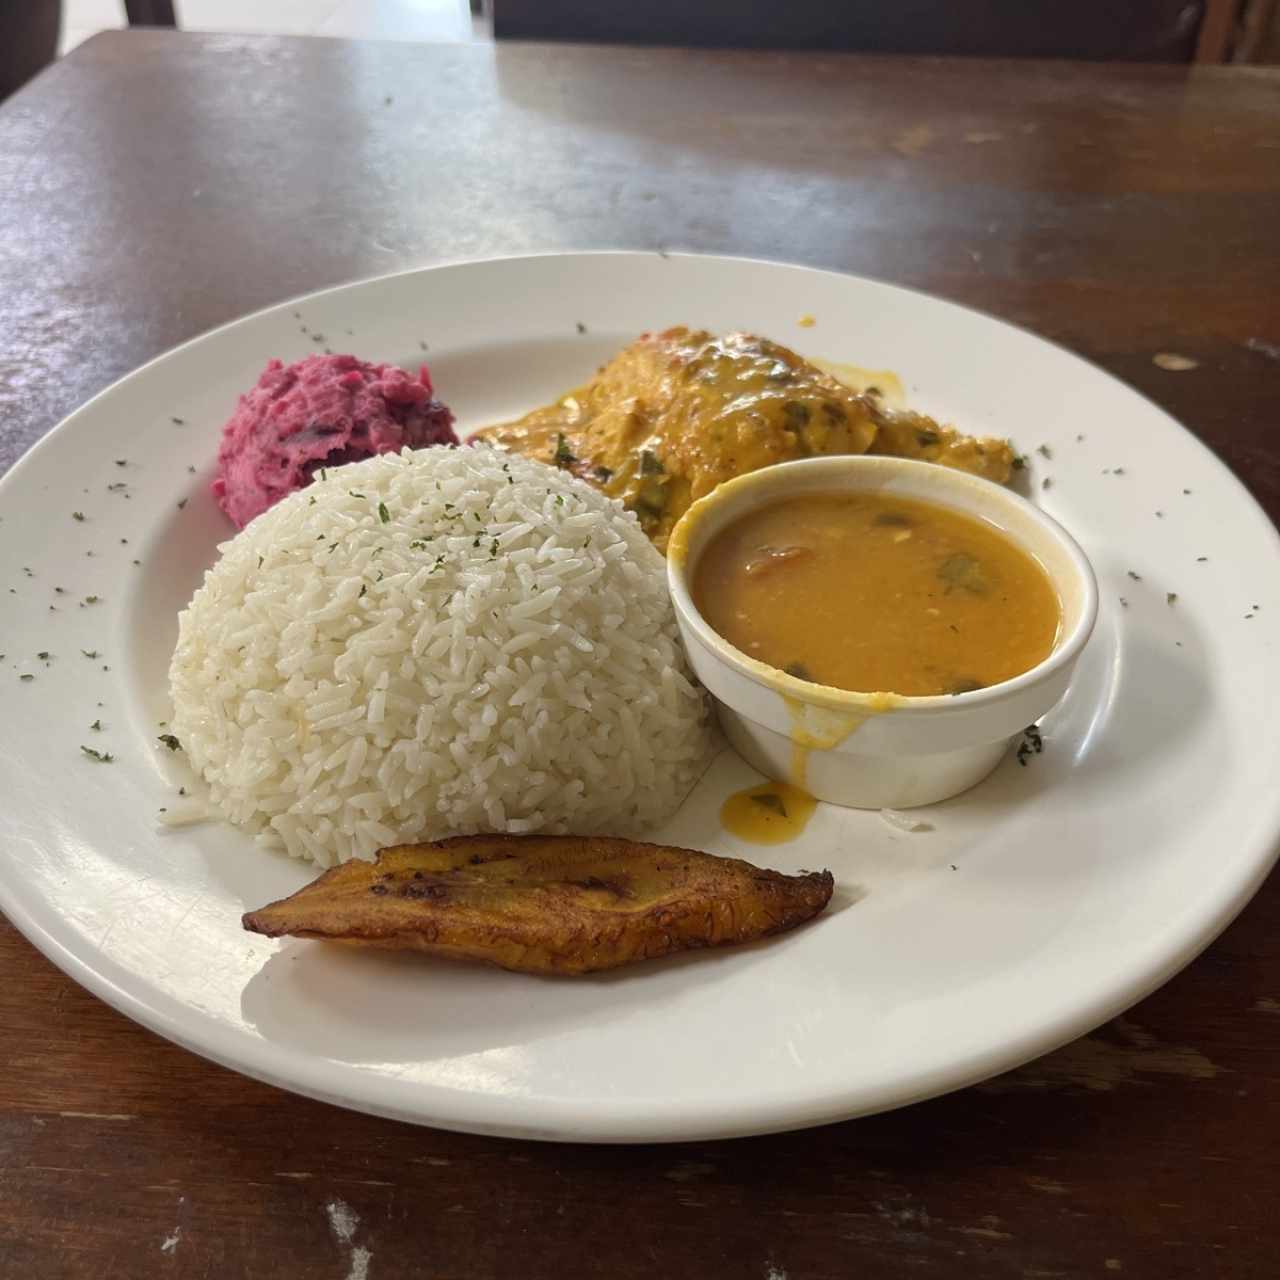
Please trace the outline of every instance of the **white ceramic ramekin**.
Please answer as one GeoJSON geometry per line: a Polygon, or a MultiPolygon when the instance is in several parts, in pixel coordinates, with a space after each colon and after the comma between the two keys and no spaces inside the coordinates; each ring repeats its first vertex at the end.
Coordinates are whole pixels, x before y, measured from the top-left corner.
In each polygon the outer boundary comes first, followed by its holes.
{"type": "Polygon", "coordinates": [[[860,455],[819,457],[768,467],[723,484],[689,508],[674,530],[668,551],[668,579],[680,629],[694,672],[714,697],[723,728],[736,751],[767,777],[794,782],[821,800],[858,808],[906,808],[940,801],[977,784],[996,766],[1015,736],[1038,719],[1062,697],[1097,616],[1097,586],[1090,564],[1077,544],[1060,525],[1021,497],[991,482],[935,464],[885,457],[860,455]],[[926,697],[851,692],[800,680],[745,654],[716,633],[695,608],[689,586],[702,551],[719,530],[751,509],[795,496],[858,491],[886,493],[933,502],[991,523],[1041,563],[1057,590],[1063,615],[1058,638],[1050,655],[1035,667],[1008,681],[969,693],[926,697]]]}

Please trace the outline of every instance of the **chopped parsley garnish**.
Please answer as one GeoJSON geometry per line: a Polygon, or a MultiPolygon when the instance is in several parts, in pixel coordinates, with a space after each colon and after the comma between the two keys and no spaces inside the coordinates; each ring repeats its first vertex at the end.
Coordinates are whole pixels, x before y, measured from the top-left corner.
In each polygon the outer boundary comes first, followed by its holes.
{"type": "Polygon", "coordinates": [[[1135,581],[1142,581],[1141,576],[1133,570],[1127,570],[1127,576],[1135,581]]]}
{"type": "Polygon", "coordinates": [[[128,466],[127,459],[116,459],[114,464],[119,467],[123,467],[128,466]]]}
{"type": "Polygon", "coordinates": [[[1052,485],[1052,477],[1046,476],[1042,481],[1042,489],[1045,490],[1049,489],[1052,485]]]}
{"type": "Polygon", "coordinates": [[[177,751],[181,749],[181,742],[176,736],[170,733],[165,733],[158,736],[157,740],[171,751],[177,751]]]}
{"type": "Polygon", "coordinates": [[[390,515],[385,502],[380,501],[378,505],[378,513],[381,523],[388,523],[390,520],[390,515]]]}
{"type": "Polygon", "coordinates": [[[188,502],[188,498],[184,498],[179,500],[177,504],[177,509],[181,510],[185,508],[188,502]]]}
{"type": "Polygon", "coordinates": [[[95,721],[89,726],[92,731],[102,731],[101,719],[95,719],[95,721]]]}
{"type": "Polygon", "coordinates": [[[87,756],[100,763],[109,763],[114,761],[115,757],[109,752],[101,752],[95,749],[82,744],[79,749],[87,756]]]}
{"type": "Polygon", "coordinates": [[[766,792],[767,793],[755,794],[750,797],[753,802],[784,817],[788,816],[782,797],[776,793],[766,792]]]}
{"type": "Polygon", "coordinates": [[[1026,468],[1028,464],[1028,460],[1025,455],[1015,454],[1012,459],[1012,468],[1015,470],[1022,470],[1026,468]]]}
{"type": "Polygon", "coordinates": [[[367,584],[362,584],[357,598],[363,598],[367,593],[367,584]]]}
{"type": "Polygon", "coordinates": [[[100,597],[96,595],[87,595],[82,603],[90,605],[100,602],[100,597]]]}
{"type": "Polygon", "coordinates": [[[1171,606],[1174,605],[1178,598],[1177,592],[1166,592],[1166,603],[1171,606]]]}
{"type": "Polygon", "coordinates": [[[579,321],[576,324],[576,329],[579,334],[585,334],[588,332],[587,327],[583,322],[579,321]]]}
{"type": "Polygon", "coordinates": [[[357,491],[348,491],[350,496],[359,499],[364,499],[366,495],[357,491]]]}
{"type": "Polygon", "coordinates": [[[97,659],[100,655],[98,651],[94,650],[85,650],[81,649],[82,655],[89,659],[97,659]]]}
{"type": "Polygon", "coordinates": [[[1019,746],[1016,753],[1017,759],[1020,765],[1025,767],[1030,756],[1042,753],[1044,744],[1039,728],[1033,724],[1024,729],[1022,742],[1019,746]]]}
{"type": "Polygon", "coordinates": [[[78,522],[84,522],[86,518],[83,512],[77,511],[72,511],[72,518],[78,522]]]}
{"type": "Polygon", "coordinates": [[[34,675],[29,673],[25,673],[19,676],[20,681],[28,682],[34,680],[34,675]]]}
{"type": "Polygon", "coordinates": [[[1037,447],[1036,451],[1047,460],[1052,458],[1052,451],[1048,445],[1043,443],[1038,446],[1037,447]]]}
{"type": "Polygon", "coordinates": [[[185,419],[175,416],[171,416],[171,422],[176,425],[185,425],[185,419]]]}

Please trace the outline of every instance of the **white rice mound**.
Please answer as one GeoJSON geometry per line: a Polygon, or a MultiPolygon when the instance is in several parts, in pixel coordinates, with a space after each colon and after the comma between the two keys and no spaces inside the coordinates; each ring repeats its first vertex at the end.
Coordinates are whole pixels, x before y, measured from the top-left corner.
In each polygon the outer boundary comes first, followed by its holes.
{"type": "Polygon", "coordinates": [[[179,621],[179,638],[170,669],[172,728],[208,789],[212,811],[255,833],[258,841],[326,866],[396,843],[478,832],[637,833],[671,816],[711,758],[714,733],[706,694],[694,684],[679,641],[661,557],[623,506],[556,468],[484,447],[438,448],[383,455],[318,474],[313,484],[278,503],[227,543],[179,621]]]}

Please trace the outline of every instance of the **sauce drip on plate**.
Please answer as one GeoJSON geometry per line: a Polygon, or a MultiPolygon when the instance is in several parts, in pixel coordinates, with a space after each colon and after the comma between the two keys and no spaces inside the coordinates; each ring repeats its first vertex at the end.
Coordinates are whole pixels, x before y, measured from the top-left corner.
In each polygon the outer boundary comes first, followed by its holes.
{"type": "Polygon", "coordinates": [[[755,844],[780,844],[795,838],[803,831],[816,807],[816,800],[806,792],[789,783],[765,782],[741,790],[729,796],[721,809],[720,820],[725,829],[743,839],[755,844]]]}

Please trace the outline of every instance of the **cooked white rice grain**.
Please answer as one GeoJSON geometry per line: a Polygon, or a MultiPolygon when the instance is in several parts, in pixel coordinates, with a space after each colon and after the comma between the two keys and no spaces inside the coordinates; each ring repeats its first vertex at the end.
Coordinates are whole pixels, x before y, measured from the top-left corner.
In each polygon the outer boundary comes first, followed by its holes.
{"type": "Polygon", "coordinates": [[[493,830],[632,834],[664,821],[679,806],[710,758],[714,738],[706,695],[693,682],[677,637],[662,558],[622,506],[557,469],[481,446],[388,454],[336,469],[274,506],[227,543],[181,618],[171,670],[172,727],[209,791],[210,809],[253,833],[262,843],[327,866],[393,843],[493,830]]]}

